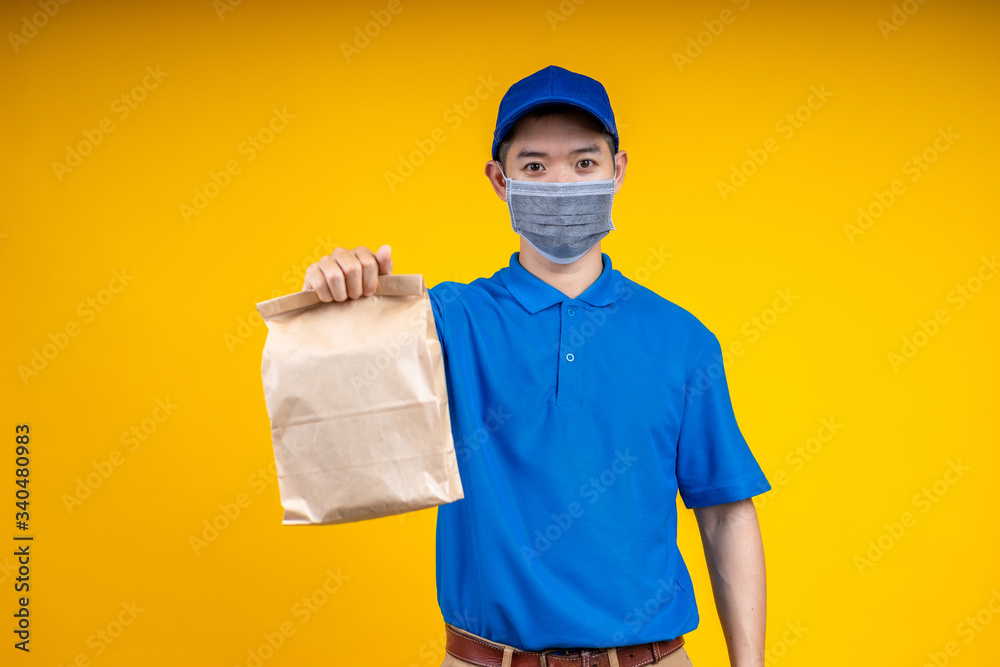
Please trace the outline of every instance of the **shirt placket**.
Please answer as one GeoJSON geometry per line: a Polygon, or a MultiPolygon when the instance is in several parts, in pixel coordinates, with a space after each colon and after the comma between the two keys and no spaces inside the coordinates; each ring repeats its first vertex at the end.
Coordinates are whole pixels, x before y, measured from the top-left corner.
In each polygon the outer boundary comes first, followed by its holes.
{"type": "Polygon", "coordinates": [[[583,339],[580,333],[580,325],[584,317],[584,307],[579,301],[569,300],[560,304],[560,337],[556,399],[556,406],[580,406],[582,399],[582,373],[585,354],[581,344],[583,339]]]}

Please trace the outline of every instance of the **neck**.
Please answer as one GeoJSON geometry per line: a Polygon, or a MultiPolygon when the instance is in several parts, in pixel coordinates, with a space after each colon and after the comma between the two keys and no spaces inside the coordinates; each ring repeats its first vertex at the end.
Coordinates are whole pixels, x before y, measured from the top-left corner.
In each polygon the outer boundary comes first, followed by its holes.
{"type": "Polygon", "coordinates": [[[599,276],[603,270],[603,261],[599,242],[592,247],[583,257],[569,264],[555,263],[539,254],[531,245],[522,238],[520,242],[519,262],[526,270],[571,298],[575,298],[585,291],[599,276]]]}

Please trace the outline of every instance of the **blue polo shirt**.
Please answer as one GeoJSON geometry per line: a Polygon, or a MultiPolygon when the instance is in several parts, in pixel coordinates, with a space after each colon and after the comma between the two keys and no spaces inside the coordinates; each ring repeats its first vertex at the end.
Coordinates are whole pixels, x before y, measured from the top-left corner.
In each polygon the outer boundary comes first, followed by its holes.
{"type": "Polygon", "coordinates": [[[451,422],[465,498],[437,507],[437,597],[445,622],[494,641],[525,649],[621,646],[673,638],[697,628],[699,620],[691,578],[676,543],[678,491],[687,508],[732,502],[768,491],[770,486],[737,426],[728,391],[718,338],[691,313],[615,271],[606,253],[600,277],[576,298],[570,298],[524,269],[515,251],[507,267],[470,283],[442,282],[429,290],[437,330],[444,352],[451,422]]]}

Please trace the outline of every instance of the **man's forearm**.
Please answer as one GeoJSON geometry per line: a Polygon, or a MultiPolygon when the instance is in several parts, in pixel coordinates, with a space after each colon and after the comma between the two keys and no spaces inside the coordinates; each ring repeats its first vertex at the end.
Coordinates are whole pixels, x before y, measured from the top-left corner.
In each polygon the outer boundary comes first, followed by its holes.
{"type": "Polygon", "coordinates": [[[766,616],[766,575],[761,534],[755,508],[751,499],[695,510],[701,534],[714,595],[732,666],[737,667],[764,667],[766,616]]]}

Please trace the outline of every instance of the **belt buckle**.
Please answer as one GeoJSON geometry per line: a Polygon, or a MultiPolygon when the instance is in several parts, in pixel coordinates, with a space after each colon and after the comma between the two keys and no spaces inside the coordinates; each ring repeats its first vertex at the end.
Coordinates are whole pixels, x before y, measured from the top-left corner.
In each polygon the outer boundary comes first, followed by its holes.
{"type": "Polygon", "coordinates": [[[558,652],[567,654],[566,657],[574,657],[579,656],[581,660],[581,667],[597,667],[596,656],[590,649],[585,649],[577,648],[573,649],[561,648],[550,648],[540,652],[539,657],[540,667],[548,667],[546,655],[558,652]]]}
{"type": "Polygon", "coordinates": [[[539,656],[539,661],[540,667],[548,667],[546,656],[548,654],[560,651],[563,649],[553,648],[542,650],[539,656]]]}

